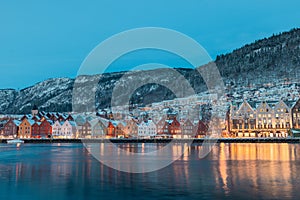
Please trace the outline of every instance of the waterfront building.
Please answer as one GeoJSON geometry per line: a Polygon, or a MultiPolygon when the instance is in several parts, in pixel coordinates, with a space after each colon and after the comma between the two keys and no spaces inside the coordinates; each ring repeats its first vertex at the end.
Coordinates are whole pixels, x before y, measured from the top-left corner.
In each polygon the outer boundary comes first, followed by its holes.
{"type": "Polygon", "coordinates": [[[274,107],[274,117],[273,126],[275,127],[276,131],[274,132],[274,136],[277,137],[286,137],[288,134],[288,130],[292,128],[292,109],[288,106],[292,106],[293,104],[293,102],[285,102],[282,100],[280,100],[274,107]]]}
{"type": "Polygon", "coordinates": [[[196,133],[196,137],[198,138],[202,138],[206,136],[208,132],[208,126],[201,120],[199,120],[194,127],[194,132],[196,133]]]}
{"type": "Polygon", "coordinates": [[[4,124],[3,131],[3,137],[13,138],[17,137],[18,129],[21,122],[17,120],[15,120],[11,118],[9,118],[9,120],[4,124]]]}
{"type": "Polygon", "coordinates": [[[291,111],[292,113],[292,124],[293,128],[298,129],[300,129],[300,98],[292,107],[291,111]]]}
{"type": "Polygon", "coordinates": [[[61,129],[61,136],[64,138],[75,138],[77,129],[76,128],[76,123],[73,121],[69,121],[67,120],[62,124],[61,129]]]}
{"type": "Polygon", "coordinates": [[[131,137],[137,137],[138,135],[138,124],[136,120],[134,119],[130,119],[126,121],[126,125],[124,131],[126,136],[131,137]]]}
{"type": "Polygon", "coordinates": [[[53,138],[60,138],[58,137],[62,136],[62,125],[63,123],[58,121],[57,119],[52,126],[52,134],[53,138]]]}
{"type": "Polygon", "coordinates": [[[108,123],[106,130],[106,133],[107,137],[116,137],[115,130],[117,125],[114,121],[110,120],[108,123]]]}
{"type": "Polygon", "coordinates": [[[125,122],[119,121],[117,124],[116,128],[115,129],[115,133],[117,138],[124,138],[125,136],[125,131],[124,131],[126,126],[125,122]]]}
{"type": "Polygon", "coordinates": [[[51,120],[43,120],[40,125],[39,128],[40,133],[39,134],[41,138],[50,138],[52,135],[52,124],[53,124],[51,120]]]}
{"type": "Polygon", "coordinates": [[[169,133],[168,132],[168,126],[166,122],[166,118],[164,117],[163,117],[158,121],[157,126],[157,133],[160,135],[169,133]]]}
{"type": "Polygon", "coordinates": [[[85,124],[84,122],[80,128],[79,130],[78,128],[79,137],[82,138],[91,138],[92,136],[92,127],[91,123],[87,120],[86,119],[85,124]]]}
{"type": "MultiPolygon", "coordinates": [[[[281,100],[277,102],[274,101],[248,102],[245,100],[242,102],[233,102],[230,108],[230,111],[228,119],[229,123],[229,132],[238,137],[287,137],[289,129],[290,129],[296,124],[294,118],[295,120],[297,116],[295,102],[291,101],[285,101],[281,100]]],[[[300,113],[299,116],[300,119],[300,113]]]]}
{"type": "Polygon", "coordinates": [[[148,121],[144,121],[138,125],[138,137],[143,137],[147,138],[156,136],[157,132],[157,128],[155,123],[151,120],[146,120],[148,121]]]}
{"type": "Polygon", "coordinates": [[[32,131],[31,136],[33,138],[40,138],[40,124],[42,123],[38,122],[35,121],[33,125],[31,127],[32,131]]]}
{"type": "Polygon", "coordinates": [[[184,138],[194,138],[196,134],[195,135],[194,129],[195,131],[194,126],[194,124],[192,123],[190,119],[185,120],[183,123],[182,121],[181,128],[181,137],[184,138]]]}
{"type": "Polygon", "coordinates": [[[106,136],[106,125],[105,125],[103,120],[97,119],[95,119],[90,122],[91,126],[91,132],[90,134],[92,138],[105,138],[106,136]]]}
{"type": "Polygon", "coordinates": [[[27,117],[23,117],[23,119],[20,124],[19,127],[18,132],[18,136],[21,138],[31,138],[31,129],[32,131],[31,126],[36,122],[32,120],[28,120],[27,117]]]}
{"type": "Polygon", "coordinates": [[[167,121],[169,125],[169,134],[176,137],[181,135],[181,127],[179,122],[176,118],[175,116],[172,120],[167,120],[167,121]]]}
{"type": "Polygon", "coordinates": [[[255,132],[254,131],[256,127],[256,115],[255,111],[252,107],[247,101],[243,101],[242,103],[235,103],[231,106],[230,113],[230,117],[229,115],[231,127],[230,125],[230,131],[234,132],[238,137],[248,136],[250,135],[255,136],[255,132]]]}

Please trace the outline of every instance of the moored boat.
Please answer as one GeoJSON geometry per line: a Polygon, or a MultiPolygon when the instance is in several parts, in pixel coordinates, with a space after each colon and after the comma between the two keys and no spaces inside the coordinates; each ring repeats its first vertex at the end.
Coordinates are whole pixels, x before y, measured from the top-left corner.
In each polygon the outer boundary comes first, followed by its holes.
{"type": "Polygon", "coordinates": [[[24,141],[19,139],[13,139],[11,140],[7,140],[7,144],[20,144],[24,143],[24,141]]]}

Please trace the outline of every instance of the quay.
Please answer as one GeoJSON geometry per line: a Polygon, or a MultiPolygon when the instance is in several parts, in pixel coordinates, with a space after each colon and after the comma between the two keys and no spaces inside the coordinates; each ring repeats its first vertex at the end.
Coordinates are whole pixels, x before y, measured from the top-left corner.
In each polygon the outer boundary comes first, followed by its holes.
{"type": "MultiPolygon", "coordinates": [[[[26,143],[110,143],[108,142],[115,143],[167,143],[171,142],[176,143],[204,143],[202,142],[209,143],[300,143],[300,137],[296,137],[298,138],[206,138],[184,139],[171,139],[167,138],[153,139],[134,139],[130,138],[114,139],[21,139],[26,143]]],[[[7,143],[7,139],[0,139],[0,143],[7,143]]]]}

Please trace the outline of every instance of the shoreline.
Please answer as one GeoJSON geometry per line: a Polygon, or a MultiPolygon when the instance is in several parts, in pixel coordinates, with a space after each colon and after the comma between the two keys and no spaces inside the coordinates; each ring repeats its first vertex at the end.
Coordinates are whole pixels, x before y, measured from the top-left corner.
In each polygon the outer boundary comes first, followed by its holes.
{"type": "MultiPolygon", "coordinates": [[[[38,143],[36,144],[45,143],[111,143],[164,143],[168,143],[172,141],[172,142],[177,143],[204,143],[202,142],[209,143],[300,143],[300,138],[212,138],[210,139],[199,138],[195,139],[22,139],[25,143],[29,144],[31,143],[33,144],[38,143]]],[[[7,139],[0,139],[0,143],[7,143],[7,139]]]]}

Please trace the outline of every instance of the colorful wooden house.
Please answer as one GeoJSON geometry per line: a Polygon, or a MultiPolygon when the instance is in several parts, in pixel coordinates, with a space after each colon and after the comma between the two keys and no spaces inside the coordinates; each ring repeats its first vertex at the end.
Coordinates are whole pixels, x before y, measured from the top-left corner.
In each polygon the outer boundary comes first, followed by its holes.
{"type": "Polygon", "coordinates": [[[17,137],[18,131],[19,126],[21,122],[17,120],[13,120],[11,117],[6,123],[3,128],[3,136],[6,137],[13,137],[13,138],[17,137]]]}
{"type": "Polygon", "coordinates": [[[208,126],[201,120],[200,119],[194,127],[194,131],[196,134],[196,136],[194,137],[200,138],[205,137],[208,133],[208,126]]]}
{"type": "Polygon", "coordinates": [[[116,124],[111,121],[109,121],[107,127],[106,132],[107,130],[107,134],[105,134],[109,137],[116,137],[115,128],[116,130],[116,124]]]}
{"type": "Polygon", "coordinates": [[[76,127],[76,123],[74,121],[70,121],[66,120],[63,124],[61,128],[62,133],[62,137],[65,138],[74,138],[76,135],[76,131],[77,131],[76,127]]]}
{"type": "Polygon", "coordinates": [[[140,137],[144,137],[148,138],[153,137],[157,135],[157,128],[155,123],[151,120],[146,120],[148,121],[144,121],[138,125],[138,136],[140,137]]]}
{"type": "Polygon", "coordinates": [[[41,122],[40,127],[40,137],[43,138],[51,138],[52,136],[52,124],[53,124],[51,120],[45,120],[41,122]]]}
{"type": "Polygon", "coordinates": [[[92,134],[92,127],[91,123],[87,120],[86,122],[85,120],[85,124],[84,122],[81,127],[78,131],[79,133],[79,137],[84,138],[91,138],[92,134]]]}
{"type": "Polygon", "coordinates": [[[23,117],[23,120],[21,122],[19,126],[18,135],[21,138],[31,138],[31,126],[36,122],[32,120],[28,120],[27,117],[23,117]]]}
{"type": "Polygon", "coordinates": [[[37,122],[35,121],[31,127],[31,137],[34,138],[41,138],[40,131],[40,126],[41,122],[37,122]]]}
{"type": "Polygon", "coordinates": [[[164,117],[162,117],[158,122],[156,125],[157,125],[157,133],[161,135],[163,134],[167,134],[168,133],[168,124],[166,124],[166,118],[164,117]],[[164,130],[166,130],[167,128],[167,131],[164,130]]]}
{"type": "Polygon", "coordinates": [[[106,126],[104,121],[99,119],[95,119],[90,122],[91,124],[91,137],[94,138],[105,138],[106,136],[106,126]]]}
{"type": "Polygon", "coordinates": [[[176,118],[175,116],[173,120],[166,120],[169,121],[169,134],[173,136],[174,137],[176,135],[181,135],[181,129],[179,121],[176,119],[176,118]]]}
{"type": "Polygon", "coordinates": [[[292,117],[292,125],[294,129],[300,129],[300,98],[292,107],[291,111],[292,117]]]}
{"type": "Polygon", "coordinates": [[[137,137],[138,135],[138,125],[137,121],[134,120],[134,119],[130,119],[126,121],[126,125],[124,130],[125,136],[126,137],[137,137]]]}
{"type": "Polygon", "coordinates": [[[115,132],[117,138],[124,138],[125,136],[125,130],[126,124],[123,122],[118,122],[116,127],[115,132]]]}
{"type": "Polygon", "coordinates": [[[188,119],[184,121],[181,125],[181,134],[182,138],[193,138],[197,135],[196,134],[194,127],[194,124],[190,121],[192,120],[188,119]]]}
{"type": "Polygon", "coordinates": [[[55,121],[52,125],[52,137],[54,138],[58,138],[62,136],[62,132],[61,128],[62,130],[62,124],[64,123],[57,121],[59,120],[55,121]]]}

